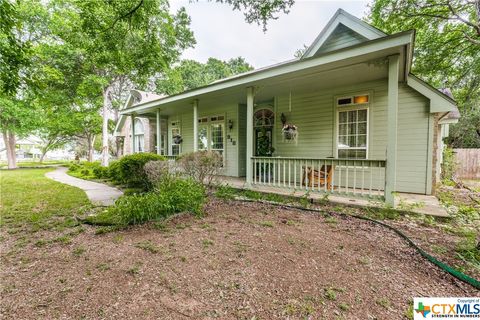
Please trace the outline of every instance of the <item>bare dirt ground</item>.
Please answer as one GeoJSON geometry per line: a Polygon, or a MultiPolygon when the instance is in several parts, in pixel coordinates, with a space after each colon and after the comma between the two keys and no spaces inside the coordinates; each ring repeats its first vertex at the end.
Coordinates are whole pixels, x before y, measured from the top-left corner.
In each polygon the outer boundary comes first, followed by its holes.
{"type": "MultiPolygon", "coordinates": [[[[73,236],[71,241],[32,242],[19,249],[7,234],[1,244],[1,313],[3,319],[303,319],[402,319],[412,315],[411,300],[417,296],[480,296],[476,289],[458,281],[426,261],[392,232],[370,223],[351,218],[333,217],[259,204],[211,200],[206,208],[207,216],[200,218],[183,215],[163,224],[151,224],[120,231],[97,235],[94,227],[85,227],[85,231],[73,236]]],[[[46,240],[61,236],[52,231],[34,236],[46,240]]]]}

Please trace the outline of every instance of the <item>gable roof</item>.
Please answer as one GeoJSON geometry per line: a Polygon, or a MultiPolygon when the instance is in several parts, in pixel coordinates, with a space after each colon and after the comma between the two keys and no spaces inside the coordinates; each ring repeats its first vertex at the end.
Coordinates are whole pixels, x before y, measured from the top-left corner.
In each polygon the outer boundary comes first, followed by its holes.
{"type": "MultiPolygon", "coordinates": [[[[143,91],[135,89],[131,89],[125,104],[120,109],[120,111],[128,108],[132,106],[132,105],[148,103],[149,102],[158,100],[166,96],[164,95],[160,95],[150,92],[143,91]]],[[[114,131],[114,136],[119,136],[126,119],[126,116],[121,113],[117,121],[114,131]]]]}
{"type": "Polygon", "coordinates": [[[334,16],[330,20],[306,51],[302,57],[302,59],[314,56],[315,54],[341,48],[360,43],[365,41],[372,40],[387,36],[387,34],[352,15],[342,9],[338,9],[334,16]]]}

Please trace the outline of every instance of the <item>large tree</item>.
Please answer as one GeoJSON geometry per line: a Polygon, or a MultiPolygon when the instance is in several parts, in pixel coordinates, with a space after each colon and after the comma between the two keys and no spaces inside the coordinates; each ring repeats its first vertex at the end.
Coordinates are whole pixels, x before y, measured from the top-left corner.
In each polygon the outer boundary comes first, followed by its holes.
{"type": "Polygon", "coordinates": [[[0,1],[0,128],[4,140],[7,153],[8,165],[10,169],[16,168],[15,139],[15,135],[27,132],[32,127],[33,123],[32,113],[28,106],[19,99],[19,91],[24,80],[25,74],[22,70],[29,64],[30,50],[30,42],[23,37],[21,16],[17,3],[8,1],[0,1]]]}
{"type": "Polygon", "coordinates": [[[214,81],[251,70],[254,68],[243,59],[242,56],[225,61],[213,58],[209,58],[206,63],[202,63],[192,60],[183,60],[175,67],[167,71],[156,80],[156,92],[160,94],[165,94],[170,95],[209,84],[214,81]]]}
{"type": "Polygon", "coordinates": [[[91,83],[95,83],[99,94],[103,99],[103,116],[102,135],[103,139],[102,160],[102,165],[108,165],[109,149],[109,139],[108,121],[111,116],[112,100],[112,91],[118,82],[126,78],[140,85],[146,83],[149,77],[168,68],[171,64],[177,60],[181,52],[194,44],[193,35],[189,28],[190,20],[183,7],[174,14],[170,14],[168,2],[163,0],[129,0],[112,2],[104,1],[98,1],[52,0],[52,7],[56,14],[56,34],[63,42],[76,48],[81,54],[83,67],[91,75],[85,79],[91,83]]]}
{"type": "Polygon", "coordinates": [[[413,72],[438,87],[448,87],[452,89],[455,98],[459,104],[462,117],[459,123],[452,128],[451,137],[451,142],[454,146],[475,147],[480,147],[480,137],[477,133],[480,129],[480,0],[376,0],[371,4],[371,11],[368,18],[373,25],[389,33],[403,31],[407,29],[416,29],[416,43],[413,67],[413,72]]]}

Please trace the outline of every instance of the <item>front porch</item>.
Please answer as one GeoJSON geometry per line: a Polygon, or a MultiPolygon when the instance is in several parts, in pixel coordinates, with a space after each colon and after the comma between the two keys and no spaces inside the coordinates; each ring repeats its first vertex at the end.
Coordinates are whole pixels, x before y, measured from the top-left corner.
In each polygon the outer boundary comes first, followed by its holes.
{"type": "MultiPolygon", "coordinates": [[[[425,195],[406,193],[396,193],[394,199],[396,208],[400,210],[404,210],[408,208],[410,212],[444,218],[450,217],[446,209],[442,206],[437,198],[432,195],[425,195]]],[[[268,185],[256,185],[248,186],[245,178],[221,176],[218,181],[222,185],[227,185],[237,189],[251,190],[263,193],[270,193],[285,196],[291,196],[300,198],[306,196],[314,202],[318,202],[325,201],[326,193],[318,192],[308,192],[304,189],[296,189],[280,188],[268,185]]],[[[351,192],[348,194],[332,193],[328,193],[328,202],[334,204],[358,207],[366,207],[379,208],[383,206],[383,202],[378,200],[382,195],[383,192],[378,192],[373,197],[359,196],[351,192]]]]}

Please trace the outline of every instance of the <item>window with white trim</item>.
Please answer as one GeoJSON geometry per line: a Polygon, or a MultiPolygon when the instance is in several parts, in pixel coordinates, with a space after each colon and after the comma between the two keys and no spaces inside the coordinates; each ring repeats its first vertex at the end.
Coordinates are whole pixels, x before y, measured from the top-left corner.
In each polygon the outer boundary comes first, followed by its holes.
{"type": "Polygon", "coordinates": [[[337,117],[338,121],[337,128],[337,157],[347,159],[367,159],[368,149],[368,109],[369,95],[358,95],[360,96],[343,97],[337,99],[337,117]]]}
{"type": "Polygon", "coordinates": [[[198,150],[209,150],[219,152],[223,157],[225,145],[224,143],[225,137],[225,116],[221,115],[216,116],[204,117],[198,119],[199,126],[198,129],[198,150]]]}
{"type": "Polygon", "coordinates": [[[176,137],[181,136],[180,128],[180,124],[177,120],[177,122],[172,122],[171,125],[171,155],[176,156],[180,155],[181,151],[181,145],[176,138],[176,137]]]}
{"type": "Polygon", "coordinates": [[[144,127],[142,121],[139,119],[135,119],[134,125],[135,133],[134,138],[133,136],[134,142],[134,152],[144,152],[144,127]]]}

